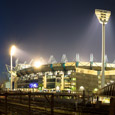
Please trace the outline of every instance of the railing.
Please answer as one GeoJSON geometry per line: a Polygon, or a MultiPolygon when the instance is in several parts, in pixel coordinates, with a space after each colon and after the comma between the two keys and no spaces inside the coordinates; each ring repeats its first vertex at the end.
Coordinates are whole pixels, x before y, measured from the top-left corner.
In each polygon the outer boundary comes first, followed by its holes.
{"type": "Polygon", "coordinates": [[[43,102],[40,103],[42,104],[41,107],[34,106],[38,103],[34,103],[34,101],[33,101],[35,97],[39,97],[40,96],[45,97],[45,102],[48,101],[46,102],[50,104],[46,107],[48,107],[48,111],[52,114],[50,115],[54,115],[54,110],[53,112],[54,104],[54,94],[52,93],[35,93],[27,92],[29,93],[23,92],[25,93],[21,92],[10,92],[6,93],[1,93],[0,96],[0,112],[6,115],[12,112],[17,112],[22,111],[22,108],[23,110],[23,112],[25,112],[29,114],[27,115],[31,115],[33,110],[38,109],[44,110],[46,109],[42,106],[43,104],[43,102]],[[23,108],[24,108],[26,109],[24,110],[23,108]]]}
{"type": "Polygon", "coordinates": [[[112,83],[102,88],[98,91],[98,95],[104,95],[102,96],[106,95],[104,96],[109,96],[113,97],[111,96],[115,97],[115,83],[112,83]]]}
{"type": "MultiPolygon", "coordinates": [[[[64,114],[72,115],[76,113],[108,113],[108,109],[96,108],[96,104],[93,103],[93,99],[94,95],[90,96],[85,95],[85,91],[84,90],[82,94],[60,93],[52,93],[34,92],[22,92],[16,91],[14,92],[6,92],[0,93],[0,113],[7,115],[12,114],[19,113],[17,114],[24,115],[32,115],[36,114],[53,115],[58,115],[56,114],[66,115],[64,114]]],[[[108,106],[107,108],[109,108],[108,106]]]]}
{"type": "Polygon", "coordinates": [[[47,115],[47,114],[54,115],[54,112],[58,113],[62,114],[60,113],[66,114],[66,112],[70,113],[75,112],[75,103],[78,98],[78,95],[76,94],[57,93],[51,93],[35,92],[26,92],[17,91],[13,92],[0,93],[0,112],[6,115],[12,112],[14,113],[17,112],[21,114],[33,115],[34,112],[38,112],[38,114],[42,114],[39,112],[42,112],[47,115]],[[54,105],[55,102],[55,107],[54,105]]]}

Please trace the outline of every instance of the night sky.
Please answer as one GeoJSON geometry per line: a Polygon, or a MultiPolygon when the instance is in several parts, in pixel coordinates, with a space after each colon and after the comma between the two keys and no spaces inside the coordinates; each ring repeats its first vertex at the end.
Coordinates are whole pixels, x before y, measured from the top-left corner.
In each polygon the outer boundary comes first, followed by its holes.
{"type": "Polygon", "coordinates": [[[113,62],[115,58],[115,7],[114,0],[29,0],[0,0],[0,61],[0,72],[6,71],[5,68],[5,64],[10,64],[10,60],[9,49],[12,44],[14,44],[18,47],[19,51],[16,52],[15,59],[19,58],[20,62],[28,61],[27,63],[32,59],[43,57],[47,63],[49,56],[53,54],[57,61],[60,62],[62,54],[66,54],[69,61],[74,61],[76,53],[80,54],[81,61],[89,61],[90,52],[94,54],[95,61],[101,61],[101,25],[98,21],[95,15],[95,9],[101,9],[110,10],[112,13],[111,17],[106,27],[106,53],[108,57],[109,62],[113,62]]]}

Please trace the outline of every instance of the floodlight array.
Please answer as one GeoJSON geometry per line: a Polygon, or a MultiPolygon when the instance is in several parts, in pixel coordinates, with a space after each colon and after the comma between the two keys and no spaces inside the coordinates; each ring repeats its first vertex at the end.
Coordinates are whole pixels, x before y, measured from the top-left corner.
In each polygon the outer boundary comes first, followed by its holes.
{"type": "Polygon", "coordinates": [[[107,24],[108,21],[110,17],[111,13],[111,11],[103,10],[97,9],[96,8],[95,13],[98,19],[101,24],[107,24]]]}

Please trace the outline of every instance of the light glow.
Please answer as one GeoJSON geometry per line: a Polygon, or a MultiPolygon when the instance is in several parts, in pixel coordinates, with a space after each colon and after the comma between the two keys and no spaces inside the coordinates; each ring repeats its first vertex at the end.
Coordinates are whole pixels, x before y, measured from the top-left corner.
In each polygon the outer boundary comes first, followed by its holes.
{"type": "Polygon", "coordinates": [[[16,48],[15,45],[12,45],[11,48],[10,54],[12,57],[15,53],[16,48]]]}
{"type": "Polygon", "coordinates": [[[114,83],[114,81],[112,80],[110,80],[110,83],[114,83]]]}
{"type": "Polygon", "coordinates": [[[37,88],[38,87],[38,83],[30,83],[29,86],[29,88],[37,88]]]}
{"type": "Polygon", "coordinates": [[[34,67],[38,68],[43,64],[39,61],[35,61],[34,63],[34,67]]]}
{"type": "Polygon", "coordinates": [[[107,24],[108,21],[110,17],[111,13],[111,11],[103,10],[97,9],[96,8],[95,13],[100,23],[102,24],[104,24],[102,23],[107,24]]]}
{"type": "Polygon", "coordinates": [[[83,86],[80,86],[79,90],[82,91],[85,89],[83,86]]]}
{"type": "Polygon", "coordinates": [[[56,88],[56,91],[59,91],[60,89],[60,87],[58,85],[56,88]]]}
{"type": "Polygon", "coordinates": [[[99,90],[96,88],[95,87],[94,92],[97,92],[99,90]]]}

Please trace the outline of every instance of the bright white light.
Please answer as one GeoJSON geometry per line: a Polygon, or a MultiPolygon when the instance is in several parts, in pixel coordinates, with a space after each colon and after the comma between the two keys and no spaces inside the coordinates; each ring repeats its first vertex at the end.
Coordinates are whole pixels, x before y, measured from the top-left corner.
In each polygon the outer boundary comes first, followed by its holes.
{"type": "Polygon", "coordinates": [[[104,24],[102,23],[107,24],[108,21],[110,17],[111,13],[111,11],[104,10],[96,9],[95,8],[95,13],[100,23],[102,24],[104,24]]]}
{"type": "Polygon", "coordinates": [[[110,80],[110,83],[114,83],[114,81],[112,80],[110,80]]]}
{"type": "Polygon", "coordinates": [[[59,91],[60,87],[58,85],[56,88],[56,91],[59,91]]]}
{"type": "Polygon", "coordinates": [[[93,90],[96,92],[99,90],[96,88],[93,90]]]}
{"type": "Polygon", "coordinates": [[[13,56],[15,52],[16,48],[14,44],[11,48],[11,50],[10,54],[13,56]]]}
{"type": "Polygon", "coordinates": [[[110,85],[110,83],[107,83],[107,85],[110,85]]]}
{"type": "Polygon", "coordinates": [[[81,85],[79,90],[82,91],[84,90],[84,87],[82,86],[81,85]]]}
{"type": "Polygon", "coordinates": [[[104,102],[105,103],[110,103],[110,100],[109,99],[105,99],[104,102]]]}
{"type": "Polygon", "coordinates": [[[42,65],[40,61],[35,61],[34,63],[34,67],[38,68],[42,65]]]}
{"type": "Polygon", "coordinates": [[[72,74],[71,73],[71,71],[68,71],[68,75],[72,74]]]}

